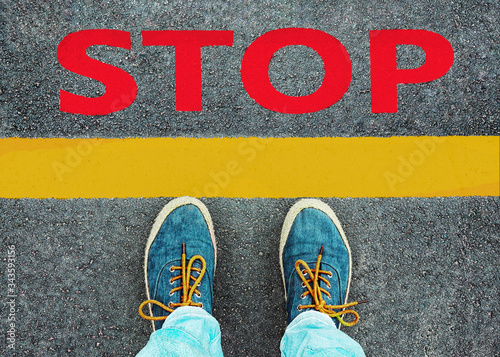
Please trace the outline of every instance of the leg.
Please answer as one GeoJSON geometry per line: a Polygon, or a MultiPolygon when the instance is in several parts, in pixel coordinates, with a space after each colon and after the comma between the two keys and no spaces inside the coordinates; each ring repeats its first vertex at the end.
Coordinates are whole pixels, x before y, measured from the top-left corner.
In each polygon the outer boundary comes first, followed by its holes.
{"type": "Polygon", "coordinates": [[[333,322],[330,317],[323,313],[315,311],[306,311],[297,316],[290,324],[287,328],[281,343],[280,348],[282,355],[287,357],[298,356],[304,357],[308,356],[351,357],[361,357],[365,356],[364,352],[360,345],[346,334],[338,329],[333,322]]]}
{"type": "Polygon", "coordinates": [[[152,322],[153,332],[148,343],[137,356],[222,356],[219,325],[212,315],[213,297],[213,279],[215,271],[216,253],[216,246],[213,226],[209,212],[202,202],[194,198],[182,197],[168,203],[156,218],[146,246],[145,263],[145,275],[147,299],[139,308],[140,315],[152,322]],[[144,314],[143,309],[147,304],[149,308],[149,315],[144,314]]]}
{"type": "Polygon", "coordinates": [[[283,226],[280,244],[280,262],[285,290],[288,316],[287,320],[288,326],[281,343],[282,355],[289,357],[294,356],[364,356],[364,352],[358,343],[339,330],[340,324],[351,326],[358,322],[359,317],[357,313],[349,308],[359,303],[357,302],[347,303],[351,274],[351,257],[348,242],[336,216],[329,206],[319,200],[305,199],[298,202],[290,209],[283,226]],[[347,314],[352,315],[354,319],[347,323],[342,316],[347,314]]]}
{"type": "Polygon", "coordinates": [[[170,314],[163,324],[162,328],[152,333],[149,341],[145,347],[140,351],[137,357],[152,357],[171,356],[175,357],[196,356],[222,356],[220,330],[219,324],[214,317],[202,309],[199,308],[186,306],[187,307],[180,307],[170,314]]]}

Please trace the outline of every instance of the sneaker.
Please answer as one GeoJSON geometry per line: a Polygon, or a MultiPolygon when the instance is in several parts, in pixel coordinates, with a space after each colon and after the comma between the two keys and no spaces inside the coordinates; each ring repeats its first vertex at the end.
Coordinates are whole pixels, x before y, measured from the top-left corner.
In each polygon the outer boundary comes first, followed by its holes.
{"type": "Polygon", "coordinates": [[[147,300],[140,305],[139,312],[142,317],[152,321],[154,331],[161,328],[163,322],[174,309],[181,306],[196,306],[202,308],[211,314],[213,303],[213,280],[216,262],[216,245],[213,224],[208,210],[204,204],[197,199],[189,197],[180,197],[169,202],[162,210],[156,218],[147,243],[145,253],[145,276],[147,300]],[[149,316],[142,312],[145,305],[149,305],[149,316]]]}
{"type": "Polygon", "coordinates": [[[286,217],[282,230],[280,244],[280,263],[287,305],[287,325],[302,311],[316,310],[330,316],[339,329],[340,324],[351,326],[358,322],[359,316],[354,310],[344,310],[361,302],[346,303],[350,285],[352,265],[350,250],[345,234],[336,215],[328,205],[316,199],[302,199],[293,205],[286,217]],[[346,314],[352,314],[354,318],[351,322],[344,321],[342,316],[346,314]]]}

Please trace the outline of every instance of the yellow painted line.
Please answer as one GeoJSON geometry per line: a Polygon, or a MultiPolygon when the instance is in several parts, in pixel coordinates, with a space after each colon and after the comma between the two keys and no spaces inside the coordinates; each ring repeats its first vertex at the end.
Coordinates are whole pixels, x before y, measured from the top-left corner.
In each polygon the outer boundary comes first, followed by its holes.
{"type": "Polygon", "coordinates": [[[0,198],[85,198],[191,196],[220,197],[380,197],[492,196],[499,196],[499,158],[500,136],[460,137],[448,137],[334,138],[162,138],[98,139],[36,139],[8,138],[0,139],[0,198]]]}

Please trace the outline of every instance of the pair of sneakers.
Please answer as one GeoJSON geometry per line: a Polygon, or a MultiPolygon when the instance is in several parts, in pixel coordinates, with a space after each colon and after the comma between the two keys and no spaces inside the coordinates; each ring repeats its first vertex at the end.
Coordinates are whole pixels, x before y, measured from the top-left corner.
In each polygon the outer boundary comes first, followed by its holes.
{"type": "MultiPolygon", "coordinates": [[[[214,300],[213,295],[213,280],[215,272],[217,251],[213,224],[208,210],[204,204],[197,199],[189,197],[180,197],[169,202],[158,215],[155,221],[146,246],[145,259],[145,275],[147,299],[139,306],[139,312],[142,317],[152,321],[154,331],[160,329],[167,316],[179,306],[198,306],[211,314],[214,300]],[[142,311],[147,304],[149,308],[149,316],[142,311]]],[[[302,199],[292,206],[286,217],[282,230],[279,251],[281,271],[284,285],[288,316],[287,325],[300,313],[312,309],[329,315],[337,327],[341,324],[351,326],[358,322],[359,317],[357,313],[349,308],[361,302],[347,302],[351,276],[351,257],[349,245],[336,215],[328,205],[316,199],[302,199]],[[347,323],[343,318],[346,313],[354,316],[347,323]]]]}

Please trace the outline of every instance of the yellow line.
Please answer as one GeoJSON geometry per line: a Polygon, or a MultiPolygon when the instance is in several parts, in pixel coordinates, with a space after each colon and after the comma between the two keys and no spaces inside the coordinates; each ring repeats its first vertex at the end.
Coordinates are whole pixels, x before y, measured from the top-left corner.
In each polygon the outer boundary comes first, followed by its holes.
{"type": "Polygon", "coordinates": [[[479,196],[499,196],[499,152],[500,136],[466,137],[448,137],[334,138],[201,138],[63,139],[34,139],[8,138],[0,139],[0,198],[84,198],[190,196],[223,197],[391,197],[479,196]]]}

